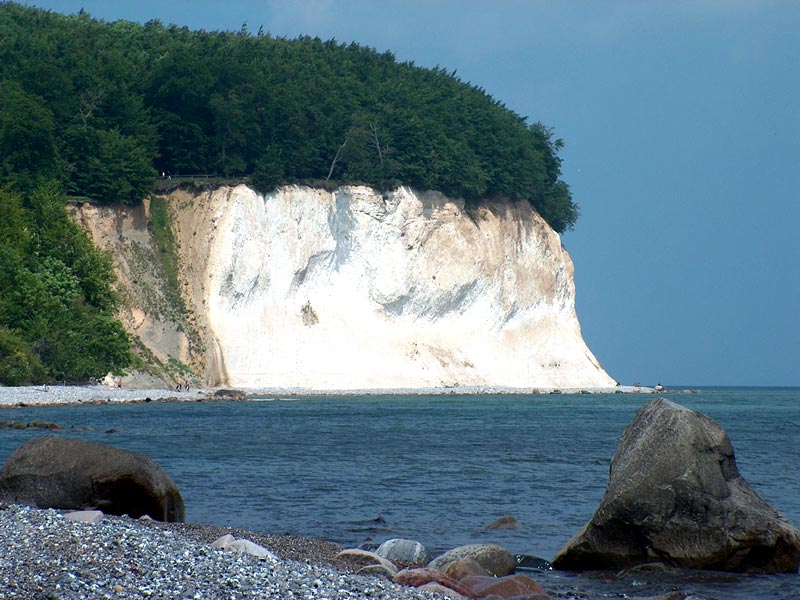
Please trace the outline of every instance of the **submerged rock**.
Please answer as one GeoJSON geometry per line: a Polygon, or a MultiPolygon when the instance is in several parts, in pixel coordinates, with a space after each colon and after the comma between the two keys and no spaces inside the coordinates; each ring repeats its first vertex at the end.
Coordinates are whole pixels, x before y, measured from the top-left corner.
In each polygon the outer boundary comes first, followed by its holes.
{"type": "Polygon", "coordinates": [[[184,504],[178,488],[160,466],[145,455],[102,444],[51,436],[29,440],[12,453],[0,473],[0,500],[42,508],[77,509],[96,509],[108,514],[139,517],[145,514],[162,521],[184,521],[184,504]]]}
{"type": "Polygon", "coordinates": [[[59,425],[55,423],[38,420],[33,420],[27,424],[26,428],[30,428],[47,429],[52,431],[56,431],[62,429],[59,425]]]}
{"type": "Polygon", "coordinates": [[[215,390],[211,397],[213,400],[234,401],[241,401],[246,400],[246,393],[240,390],[234,389],[223,389],[225,388],[215,390]]]}
{"type": "Polygon", "coordinates": [[[483,529],[488,530],[517,530],[521,528],[521,524],[517,518],[513,516],[505,516],[497,519],[483,529]]]}
{"type": "Polygon", "coordinates": [[[604,497],[590,522],[570,540],[552,562],[555,568],[578,570],[588,569],[627,568],[638,564],[660,562],[676,567],[719,570],[796,573],[800,562],[800,533],[783,515],[760,498],[739,473],[730,440],[722,428],[710,418],[659,397],[643,407],[622,435],[619,446],[611,462],[609,482],[604,497]]]}

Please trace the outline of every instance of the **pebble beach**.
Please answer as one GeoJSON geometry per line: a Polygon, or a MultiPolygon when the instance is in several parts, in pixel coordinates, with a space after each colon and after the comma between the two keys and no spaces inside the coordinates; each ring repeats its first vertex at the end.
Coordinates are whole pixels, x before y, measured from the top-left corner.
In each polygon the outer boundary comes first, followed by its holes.
{"type": "MultiPolygon", "coordinates": [[[[115,387],[99,385],[68,385],[0,387],[0,407],[10,407],[22,405],[31,406],[53,404],[77,404],[111,402],[186,401],[197,401],[228,398],[215,396],[216,389],[192,388],[185,390],[129,385],[115,387]]],[[[398,395],[503,394],[597,394],[620,393],[654,393],[653,388],[628,386],[620,386],[613,388],[565,388],[561,389],[547,388],[528,389],[480,386],[464,386],[449,388],[418,388],[329,390],[270,388],[247,388],[239,391],[248,396],[296,397],[301,396],[398,395]]]]}
{"type": "Polygon", "coordinates": [[[193,389],[186,391],[180,391],[161,388],[154,388],[112,387],[103,385],[66,386],[58,385],[51,386],[34,386],[0,387],[0,406],[13,407],[21,404],[31,406],[53,404],[77,404],[107,402],[182,401],[194,401],[208,398],[210,394],[209,390],[193,389]]]}
{"type": "Polygon", "coordinates": [[[438,594],[398,585],[377,577],[348,573],[346,568],[335,568],[329,564],[338,548],[335,544],[298,538],[250,535],[255,543],[264,544],[276,556],[265,558],[214,548],[210,540],[231,530],[175,523],[167,524],[107,516],[97,523],[73,522],[55,510],[40,510],[14,505],[0,507],[0,597],[20,599],[221,599],[378,599],[415,600],[441,598],[438,594]]]}

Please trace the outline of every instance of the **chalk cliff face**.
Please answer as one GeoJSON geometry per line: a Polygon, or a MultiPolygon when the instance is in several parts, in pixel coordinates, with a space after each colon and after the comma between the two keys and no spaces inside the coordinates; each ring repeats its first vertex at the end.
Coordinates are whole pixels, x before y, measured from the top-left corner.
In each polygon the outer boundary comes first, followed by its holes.
{"type": "Polygon", "coordinates": [[[613,385],[583,342],[575,313],[572,265],[557,236],[527,205],[493,204],[467,215],[462,205],[434,193],[416,194],[403,187],[385,197],[365,187],[344,187],[333,193],[289,186],[264,198],[242,186],[210,195],[215,210],[205,272],[207,323],[222,357],[220,379],[239,386],[308,387],[326,389],[468,385],[543,386],[613,385]]]}
{"type": "Polygon", "coordinates": [[[430,386],[593,387],[615,385],[583,342],[574,308],[573,266],[556,233],[525,203],[496,202],[467,211],[462,203],[432,192],[420,193],[404,188],[383,195],[365,187],[347,186],[332,193],[304,187],[284,187],[264,198],[243,185],[190,196],[180,192],[170,199],[183,276],[182,291],[204,343],[182,358],[203,372],[206,382],[236,386],[330,389],[425,387],[430,386]]]}

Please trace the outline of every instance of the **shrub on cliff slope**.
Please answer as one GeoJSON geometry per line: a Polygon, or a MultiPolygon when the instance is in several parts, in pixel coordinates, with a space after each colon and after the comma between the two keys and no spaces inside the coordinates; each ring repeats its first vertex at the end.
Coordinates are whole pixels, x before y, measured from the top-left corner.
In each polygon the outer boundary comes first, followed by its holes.
{"type": "Polygon", "coordinates": [[[554,140],[549,129],[513,113],[482,90],[460,81],[454,73],[397,62],[393,55],[358,46],[309,38],[289,40],[240,32],[198,32],[153,21],[143,26],[128,22],[103,23],[83,14],[66,16],[5,2],[0,6],[0,77],[13,92],[0,106],[0,148],[14,147],[27,115],[36,114],[34,145],[23,146],[24,154],[7,154],[0,167],[2,177],[28,185],[35,173],[53,170],[71,193],[103,201],[138,202],[157,173],[184,174],[255,175],[254,182],[261,188],[302,180],[361,181],[381,188],[404,183],[420,189],[434,189],[474,202],[498,196],[529,200],[559,232],[571,227],[579,214],[565,183],[560,180],[559,140],[554,140]]]}
{"type": "Polygon", "coordinates": [[[84,232],[69,220],[65,207],[65,198],[55,183],[37,188],[25,196],[0,189],[0,383],[21,384],[54,380],[85,380],[128,365],[131,360],[128,337],[121,325],[113,318],[114,298],[112,289],[113,273],[108,258],[94,249],[84,232]]]}

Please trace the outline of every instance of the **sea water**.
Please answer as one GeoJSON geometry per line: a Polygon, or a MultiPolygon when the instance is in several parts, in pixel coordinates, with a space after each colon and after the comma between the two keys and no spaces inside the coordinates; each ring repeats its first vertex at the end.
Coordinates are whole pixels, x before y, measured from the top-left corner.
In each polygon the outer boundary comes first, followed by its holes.
{"type": "MultiPolygon", "coordinates": [[[[496,543],[513,552],[551,559],[569,538],[592,517],[607,485],[609,463],[623,430],[652,395],[499,395],[375,396],[284,398],[268,397],[237,403],[165,403],[11,408],[0,412],[0,420],[44,420],[59,423],[65,436],[105,443],[145,453],[164,467],[183,493],[188,521],[328,539],[349,547],[372,547],[391,537],[416,539],[435,553],[466,543],[496,543]],[[502,516],[515,516],[521,528],[507,531],[487,530],[486,526],[502,516]]],[[[733,444],[739,469],[757,493],[800,526],[800,389],[715,389],[669,396],[674,401],[712,417],[726,430],[733,444]]],[[[592,576],[552,572],[533,575],[550,591],[590,598],[657,595],[678,589],[711,598],[800,598],[800,575],[755,577],[702,572],[592,576]]],[[[0,460],[4,460],[21,443],[42,431],[0,429],[0,460]]]]}

